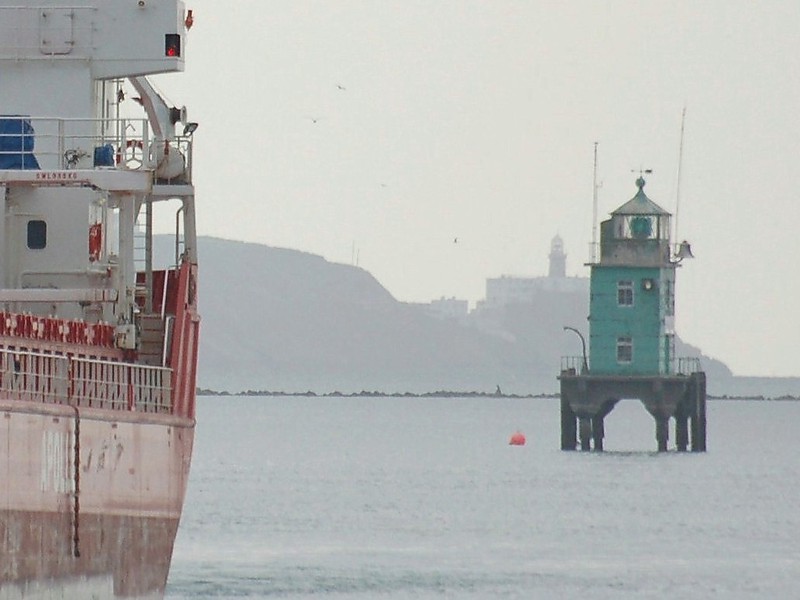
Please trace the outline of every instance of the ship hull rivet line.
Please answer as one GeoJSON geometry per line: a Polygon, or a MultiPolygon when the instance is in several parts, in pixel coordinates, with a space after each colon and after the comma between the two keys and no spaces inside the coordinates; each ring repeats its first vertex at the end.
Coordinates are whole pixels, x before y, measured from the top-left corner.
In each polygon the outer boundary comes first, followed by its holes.
{"type": "Polygon", "coordinates": [[[73,530],[72,534],[73,540],[73,555],[76,559],[80,557],[79,539],[80,498],[80,415],[78,406],[73,406],[75,412],[74,423],[74,437],[73,486],[74,490],[73,499],[73,530]]]}

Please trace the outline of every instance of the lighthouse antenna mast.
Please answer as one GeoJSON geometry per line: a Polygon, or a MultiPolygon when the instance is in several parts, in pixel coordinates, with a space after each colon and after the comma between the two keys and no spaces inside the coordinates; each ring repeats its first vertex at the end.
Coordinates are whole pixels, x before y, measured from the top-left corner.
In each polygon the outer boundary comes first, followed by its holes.
{"type": "Polygon", "coordinates": [[[594,148],[593,175],[593,202],[592,225],[591,261],[593,263],[597,263],[597,232],[598,210],[598,195],[597,172],[597,162],[598,142],[594,141],[594,148]]]}
{"type": "Polygon", "coordinates": [[[682,112],[678,161],[676,179],[676,199],[674,221],[674,232],[673,243],[677,245],[679,240],[678,235],[678,223],[680,199],[681,176],[682,172],[682,160],[684,140],[685,122],[686,108],[684,105],[682,112]]]}

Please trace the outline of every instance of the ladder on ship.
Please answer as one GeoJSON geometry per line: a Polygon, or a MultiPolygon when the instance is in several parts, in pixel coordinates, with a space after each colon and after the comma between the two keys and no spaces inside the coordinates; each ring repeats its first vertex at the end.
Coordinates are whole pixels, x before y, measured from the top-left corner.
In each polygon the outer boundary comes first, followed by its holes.
{"type": "Polygon", "coordinates": [[[163,366],[164,362],[165,343],[165,319],[159,314],[148,313],[150,314],[140,313],[137,319],[139,331],[139,345],[138,354],[139,360],[142,364],[154,366],[163,366]]]}

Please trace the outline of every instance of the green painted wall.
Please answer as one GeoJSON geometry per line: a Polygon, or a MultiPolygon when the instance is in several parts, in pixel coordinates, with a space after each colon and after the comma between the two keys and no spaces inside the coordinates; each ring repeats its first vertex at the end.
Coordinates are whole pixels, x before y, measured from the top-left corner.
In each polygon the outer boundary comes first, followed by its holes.
{"type": "Polygon", "coordinates": [[[632,375],[661,374],[671,371],[670,345],[665,326],[665,318],[670,310],[669,294],[674,293],[674,268],[593,265],[591,276],[590,317],[590,371],[594,374],[632,375]],[[630,337],[632,341],[632,361],[628,363],[618,361],[617,343],[619,337],[630,337]],[[618,299],[618,285],[620,281],[632,281],[633,302],[632,306],[620,306],[618,299]],[[653,281],[652,289],[646,290],[644,284],[645,280],[653,281]]]}

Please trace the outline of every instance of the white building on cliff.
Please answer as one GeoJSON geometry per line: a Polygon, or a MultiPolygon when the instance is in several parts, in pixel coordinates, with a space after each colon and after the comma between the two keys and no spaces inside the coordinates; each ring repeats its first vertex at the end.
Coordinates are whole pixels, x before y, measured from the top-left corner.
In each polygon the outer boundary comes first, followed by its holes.
{"type": "Polygon", "coordinates": [[[551,241],[548,275],[535,277],[523,277],[504,275],[498,278],[490,278],[486,280],[486,299],[477,303],[476,310],[487,308],[497,308],[513,304],[523,304],[531,302],[538,295],[544,293],[588,293],[589,279],[585,277],[567,277],[566,272],[566,255],[562,238],[557,234],[551,241]]]}

